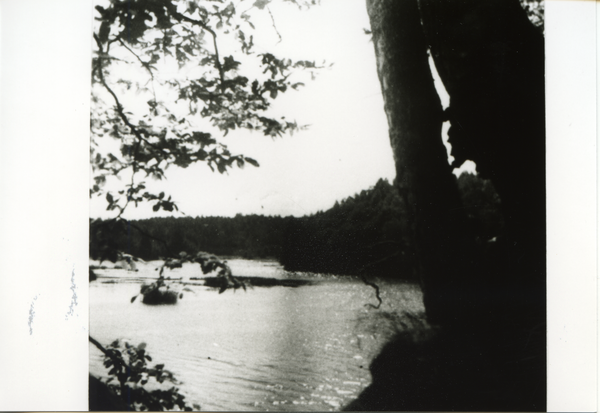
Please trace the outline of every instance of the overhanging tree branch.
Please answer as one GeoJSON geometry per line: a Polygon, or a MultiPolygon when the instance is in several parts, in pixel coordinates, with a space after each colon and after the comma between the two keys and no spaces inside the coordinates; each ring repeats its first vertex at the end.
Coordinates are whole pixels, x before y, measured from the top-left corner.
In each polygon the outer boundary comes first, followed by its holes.
{"type": "Polygon", "coordinates": [[[223,90],[225,80],[224,71],[220,61],[218,48],[217,41],[217,34],[202,21],[193,19],[180,13],[173,9],[171,9],[174,17],[180,21],[185,21],[198,26],[209,33],[210,33],[213,39],[213,43],[215,54],[215,65],[219,72],[221,83],[221,87],[223,90]]]}
{"type": "Polygon", "coordinates": [[[154,85],[155,78],[149,63],[148,62],[144,62],[134,51],[125,44],[119,36],[118,40],[123,47],[131,53],[131,54],[135,56],[140,63],[148,72],[151,77],[152,92],[154,97],[155,102],[156,100],[156,95],[154,85]]]}
{"type": "MultiPolygon", "coordinates": [[[[113,98],[115,102],[115,106],[118,114],[122,121],[129,127],[131,131],[137,139],[144,142],[148,145],[164,153],[169,157],[170,153],[159,147],[158,147],[144,137],[137,127],[133,125],[123,111],[123,107],[118,98],[116,94],[108,85],[106,81],[102,72],[101,62],[102,58],[99,58],[97,62],[98,62],[98,75],[101,82],[105,89],[110,93],[113,98]]],[[[97,43],[100,48],[102,47],[99,39],[95,33],[94,37],[97,43]]],[[[150,135],[149,131],[144,131],[143,130],[144,134],[150,135]]],[[[102,52],[102,49],[99,51],[102,52]]]]}
{"type": "Polygon", "coordinates": [[[282,40],[282,37],[277,28],[274,17],[268,6],[266,6],[266,8],[270,16],[272,22],[272,26],[274,29],[276,33],[279,38],[279,44],[282,40]]]}

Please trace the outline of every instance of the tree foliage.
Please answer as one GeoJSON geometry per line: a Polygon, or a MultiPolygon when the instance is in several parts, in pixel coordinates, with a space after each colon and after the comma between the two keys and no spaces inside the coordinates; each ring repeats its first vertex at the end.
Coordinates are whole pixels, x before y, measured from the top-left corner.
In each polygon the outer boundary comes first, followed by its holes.
{"type": "MultiPolygon", "coordinates": [[[[303,86],[298,70],[314,71],[319,65],[305,60],[295,61],[266,52],[255,53],[252,16],[267,9],[270,1],[262,0],[249,4],[210,0],[200,2],[177,0],[112,0],[109,4],[96,6],[96,28],[93,36],[95,47],[92,65],[92,102],[91,127],[92,137],[91,160],[94,173],[90,196],[105,196],[108,210],[114,210],[120,215],[129,203],[152,202],[154,210],[172,211],[177,209],[176,201],[163,193],[151,193],[144,182],[145,178],[164,179],[166,169],[172,165],[184,168],[198,162],[204,162],[214,171],[223,173],[233,166],[258,165],[256,160],[240,154],[232,154],[221,138],[236,129],[258,131],[268,136],[277,137],[301,128],[296,122],[277,117],[270,111],[272,103],[280,94],[303,86]],[[107,178],[124,176],[128,183],[116,193],[104,191],[107,178]]],[[[287,0],[301,8],[310,6],[315,1],[287,0]]]]}
{"type": "Polygon", "coordinates": [[[162,411],[178,409],[186,411],[199,410],[198,405],[188,406],[183,395],[175,385],[179,383],[173,373],[165,369],[163,364],[157,364],[151,367],[147,363],[153,360],[146,350],[146,343],[141,343],[135,347],[125,340],[115,340],[106,349],[90,336],[90,341],[105,354],[103,365],[109,370],[105,383],[112,393],[133,411],[162,411]]]}
{"type": "Polygon", "coordinates": [[[543,34],[544,31],[544,19],[545,13],[544,0],[520,0],[521,5],[526,12],[529,19],[543,34]]]}
{"type": "MultiPolygon", "coordinates": [[[[295,121],[288,120],[273,110],[272,103],[281,94],[304,85],[304,79],[324,66],[305,60],[296,61],[267,52],[255,52],[255,19],[261,13],[269,13],[273,27],[275,23],[269,7],[271,0],[249,2],[165,0],[112,0],[96,6],[92,68],[91,163],[94,177],[89,197],[104,197],[108,211],[115,211],[115,221],[119,221],[126,208],[131,204],[150,203],[154,211],[178,211],[177,201],[163,192],[156,193],[148,188],[147,179],[166,179],[166,169],[172,166],[186,168],[201,161],[214,171],[225,173],[232,167],[259,166],[258,161],[242,154],[234,154],[222,140],[229,132],[239,129],[258,132],[274,138],[304,128],[295,121]],[[110,190],[109,180],[119,185],[116,190],[110,190]]],[[[116,253],[111,239],[116,232],[131,229],[119,223],[98,222],[91,235],[101,237],[95,241],[101,251],[102,259],[114,260],[116,253]]],[[[316,0],[281,0],[302,9],[315,4],[316,0]]]]}

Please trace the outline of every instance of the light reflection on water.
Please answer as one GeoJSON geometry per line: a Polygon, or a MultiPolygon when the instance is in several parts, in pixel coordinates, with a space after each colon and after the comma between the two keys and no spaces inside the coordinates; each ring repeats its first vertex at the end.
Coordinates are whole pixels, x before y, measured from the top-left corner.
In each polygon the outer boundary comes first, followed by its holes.
{"type": "MultiPolygon", "coordinates": [[[[127,338],[133,343],[146,342],[154,363],[162,363],[183,383],[179,387],[186,395],[186,401],[200,404],[203,410],[255,410],[316,411],[337,410],[355,398],[371,381],[368,367],[372,359],[395,330],[389,318],[381,315],[407,310],[414,313],[423,312],[422,296],[418,287],[410,284],[381,283],[384,304],[380,310],[369,309],[364,304],[377,302],[372,289],[357,280],[306,274],[287,274],[277,263],[240,260],[229,260],[234,275],[257,276],[283,278],[290,276],[314,279],[317,284],[295,288],[284,287],[254,288],[246,292],[229,290],[221,294],[201,286],[193,286],[175,306],[146,306],[138,299],[131,305],[130,298],[139,292],[140,280],[125,282],[128,277],[156,277],[156,263],[141,264],[137,273],[120,270],[96,271],[101,276],[118,277],[118,283],[103,283],[104,277],[90,284],[90,334],[102,343],[108,344],[117,338],[127,338]]],[[[201,276],[198,266],[188,264],[165,275],[186,279],[201,276]]],[[[101,353],[90,346],[90,373],[98,375],[105,375],[101,353]]]]}

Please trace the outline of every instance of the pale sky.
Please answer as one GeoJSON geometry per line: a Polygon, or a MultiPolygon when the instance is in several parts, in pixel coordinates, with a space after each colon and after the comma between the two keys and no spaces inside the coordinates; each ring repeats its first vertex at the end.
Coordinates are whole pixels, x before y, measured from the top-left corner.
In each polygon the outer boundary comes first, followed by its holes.
{"type": "MultiPolygon", "coordinates": [[[[364,1],[326,0],[307,11],[300,11],[294,6],[278,3],[271,5],[277,28],[283,39],[280,43],[267,13],[256,14],[257,34],[263,36],[256,40],[256,52],[270,51],[279,56],[333,63],[333,67],[321,71],[317,78],[298,91],[289,91],[277,98],[272,108],[289,118],[310,126],[307,130],[275,139],[246,131],[235,131],[222,140],[234,154],[241,153],[260,161],[259,169],[249,165],[243,170],[234,168],[224,175],[214,173],[203,162],[184,170],[172,166],[167,172],[168,181],[146,180],[149,188],[171,194],[183,213],[193,216],[233,216],[237,214],[291,215],[301,216],[330,208],[335,202],[373,186],[381,177],[393,181],[395,172],[379,81],[377,76],[373,44],[363,30],[370,27],[364,1]]],[[[125,218],[144,218],[170,214],[153,212],[150,204],[137,207],[129,206],[125,218]]],[[[91,216],[114,217],[114,211],[105,211],[106,203],[103,197],[91,201],[91,216]]],[[[445,91],[441,90],[443,103],[447,105],[445,91]]]]}

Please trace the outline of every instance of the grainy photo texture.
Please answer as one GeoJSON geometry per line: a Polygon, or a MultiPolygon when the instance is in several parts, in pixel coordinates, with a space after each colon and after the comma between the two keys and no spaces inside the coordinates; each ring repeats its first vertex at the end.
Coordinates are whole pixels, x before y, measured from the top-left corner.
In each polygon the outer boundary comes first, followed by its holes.
{"type": "Polygon", "coordinates": [[[90,410],[328,411],[333,410],[459,411],[546,411],[546,258],[544,8],[539,0],[97,0],[94,11],[91,126],[90,251],[90,410]]]}

